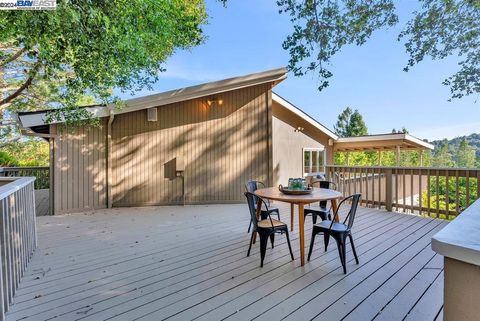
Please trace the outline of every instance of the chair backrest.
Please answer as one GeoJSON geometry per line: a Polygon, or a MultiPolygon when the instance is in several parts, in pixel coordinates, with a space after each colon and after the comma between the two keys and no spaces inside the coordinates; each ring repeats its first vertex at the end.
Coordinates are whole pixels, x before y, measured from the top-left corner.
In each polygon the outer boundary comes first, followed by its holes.
{"type": "Polygon", "coordinates": [[[270,221],[272,228],[274,227],[273,222],[271,218],[268,210],[268,206],[265,201],[254,194],[250,192],[245,192],[244,194],[247,199],[247,202],[252,221],[255,228],[255,230],[258,226],[258,219],[256,214],[257,208],[257,203],[259,199],[263,204],[266,210],[267,215],[270,221]]]}
{"type": "Polygon", "coordinates": [[[263,183],[259,181],[253,180],[249,180],[245,185],[245,191],[248,192],[253,193],[257,190],[259,185],[263,188],[264,187],[265,187],[264,183],[263,183]]]}
{"type": "Polygon", "coordinates": [[[361,195],[362,194],[358,193],[349,196],[342,200],[338,206],[335,215],[337,215],[340,208],[340,207],[348,201],[350,201],[350,208],[348,213],[343,223],[350,229],[352,228],[355,217],[359,202],[360,202],[361,195]]]}
{"type": "MultiPolygon", "coordinates": [[[[330,181],[323,180],[320,180],[312,182],[312,186],[318,185],[319,188],[330,189],[336,189],[336,184],[330,181]]],[[[320,201],[319,203],[320,207],[326,207],[327,203],[327,201],[320,201]]]]}
{"type": "Polygon", "coordinates": [[[246,197],[249,210],[251,216],[251,220],[255,228],[257,227],[258,219],[256,215],[256,209],[257,197],[252,193],[247,191],[247,192],[244,193],[245,197],[246,197]]]}

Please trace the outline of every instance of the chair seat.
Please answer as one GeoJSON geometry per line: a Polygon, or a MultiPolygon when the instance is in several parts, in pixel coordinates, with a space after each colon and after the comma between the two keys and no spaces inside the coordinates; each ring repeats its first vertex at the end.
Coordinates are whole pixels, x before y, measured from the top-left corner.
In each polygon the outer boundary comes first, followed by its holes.
{"type": "MultiPolygon", "coordinates": [[[[338,232],[343,232],[347,231],[348,228],[347,225],[346,225],[342,223],[338,223],[334,222],[331,228],[331,231],[338,232]]],[[[328,220],[324,220],[319,223],[314,225],[315,226],[320,228],[329,230],[332,223],[332,221],[328,220]]]]}
{"type": "Polygon", "coordinates": [[[278,220],[273,219],[271,220],[272,222],[271,224],[270,219],[264,219],[260,221],[259,221],[257,225],[261,228],[272,228],[272,224],[273,222],[274,227],[286,226],[286,224],[278,220]]]}

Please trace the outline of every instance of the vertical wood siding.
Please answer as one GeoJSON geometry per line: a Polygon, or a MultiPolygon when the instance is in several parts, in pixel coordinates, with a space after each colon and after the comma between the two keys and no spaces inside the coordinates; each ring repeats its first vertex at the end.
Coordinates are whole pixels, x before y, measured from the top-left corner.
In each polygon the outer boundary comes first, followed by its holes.
{"type": "Polygon", "coordinates": [[[117,115],[112,125],[112,190],[114,206],[177,204],[183,204],[182,187],[182,178],[172,177],[168,169],[182,158],[185,168],[185,203],[218,203],[243,201],[244,184],[249,179],[269,180],[269,165],[272,156],[269,147],[268,120],[271,103],[269,99],[270,85],[259,85],[216,95],[158,107],[158,120],[154,122],[147,122],[147,110],[117,115]],[[210,107],[206,101],[213,98],[223,100],[223,105],[214,102],[210,107]]]}
{"type": "Polygon", "coordinates": [[[105,168],[106,170],[105,155],[106,122],[102,121],[101,127],[80,127],[64,129],[56,125],[51,126],[52,133],[56,134],[54,141],[53,154],[52,158],[54,162],[54,205],[55,213],[72,212],[106,207],[106,181],[105,168]]]}
{"type": "Polygon", "coordinates": [[[322,144],[301,132],[295,132],[295,127],[292,126],[281,120],[276,117],[273,117],[273,181],[275,186],[288,184],[288,178],[303,177],[303,148],[325,148],[322,144]]]}

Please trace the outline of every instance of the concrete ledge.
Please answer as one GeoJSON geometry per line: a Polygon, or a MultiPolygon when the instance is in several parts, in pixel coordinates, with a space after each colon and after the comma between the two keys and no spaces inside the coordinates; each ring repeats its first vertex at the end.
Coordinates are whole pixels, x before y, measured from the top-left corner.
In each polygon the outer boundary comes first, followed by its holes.
{"type": "Polygon", "coordinates": [[[480,200],[477,200],[454,220],[439,232],[432,237],[432,249],[436,252],[444,256],[471,264],[480,266],[480,200]]]}

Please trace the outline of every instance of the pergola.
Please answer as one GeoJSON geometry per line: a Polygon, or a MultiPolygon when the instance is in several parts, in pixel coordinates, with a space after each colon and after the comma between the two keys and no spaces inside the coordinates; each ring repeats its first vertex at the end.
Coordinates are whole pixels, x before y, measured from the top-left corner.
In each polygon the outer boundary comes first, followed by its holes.
{"type": "Polygon", "coordinates": [[[375,151],[380,153],[383,151],[395,151],[396,155],[396,162],[398,167],[400,160],[400,152],[404,150],[413,150],[422,151],[420,155],[420,165],[423,165],[423,150],[433,150],[434,146],[431,144],[406,133],[393,133],[391,134],[371,135],[352,137],[338,138],[334,143],[334,152],[343,152],[347,153],[347,162],[348,160],[348,153],[353,152],[358,152],[375,151]]]}

